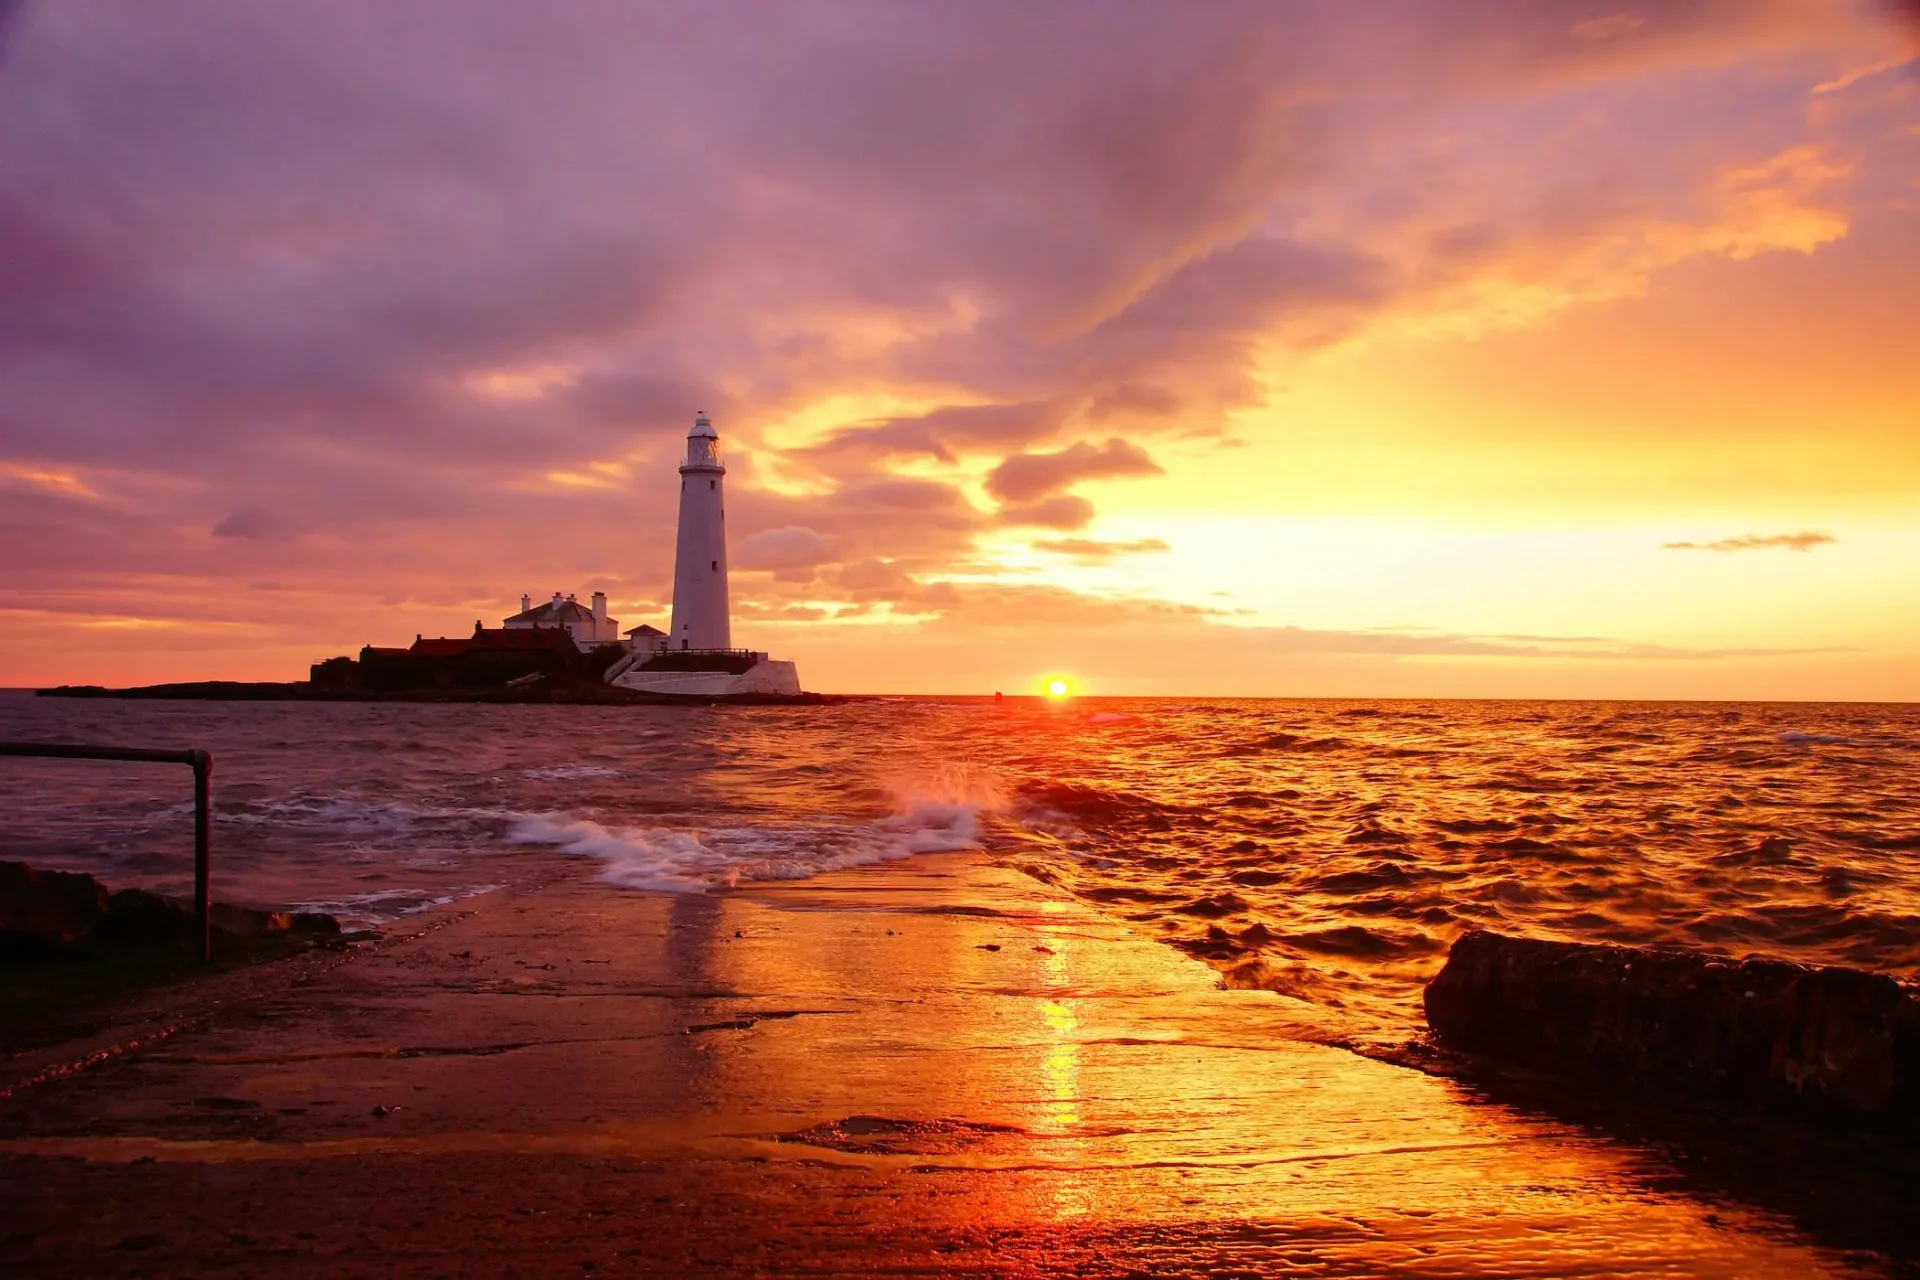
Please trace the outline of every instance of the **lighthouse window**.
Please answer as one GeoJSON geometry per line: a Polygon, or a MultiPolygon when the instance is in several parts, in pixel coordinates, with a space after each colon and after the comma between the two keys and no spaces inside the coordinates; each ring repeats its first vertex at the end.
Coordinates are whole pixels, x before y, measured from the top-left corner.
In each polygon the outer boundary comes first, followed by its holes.
{"type": "Polygon", "coordinates": [[[711,561],[711,567],[713,571],[717,571],[717,560],[711,561]]]}
{"type": "Polygon", "coordinates": [[[713,480],[710,480],[710,489],[717,489],[717,481],[713,480]]]}

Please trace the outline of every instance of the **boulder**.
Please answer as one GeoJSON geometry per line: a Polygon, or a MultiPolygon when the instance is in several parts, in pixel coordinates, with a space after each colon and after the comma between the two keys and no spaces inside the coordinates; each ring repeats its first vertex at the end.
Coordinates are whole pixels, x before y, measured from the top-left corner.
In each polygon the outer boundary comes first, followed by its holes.
{"type": "Polygon", "coordinates": [[[90,875],[37,869],[18,862],[0,861],[0,957],[28,957],[58,950],[89,934],[104,918],[108,905],[108,891],[90,875]]]}
{"type": "MultiPolygon", "coordinates": [[[[61,955],[79,943],[97,942],[112,945],[193,945],[195,921],[193,903],[132,888],[111,893],[90,875],[37,869],[15,862],[0,861],[0,960],[37,960],[61,955]]],[[[211,925],[216,932],[234,935],[281,933],[314,936],[337,936],[341,930],[333,916],[317,913],[266,911],[216,902],[211,905],[211,925]]]]}
{"type": "Polygon", "coordinates": [[[211,925],[216,930],[238,935],[283,932],[300,934],[337,935],[340,929],[335,917],[320,913],[298,912],[273,912],[215,902],[211,906],[211,925]]]}
{"type": "Polygon", "coordinates": [[[136,946],[151,946],[173,944],[189,945],[193,942],[194,918],[191,907],[183,907],[160,895],[138,889],[125,889],[111,894],[106,915],[93,935],[94,939],[107,943],[136,946]]]}
{"type": "MultiPolygon", "coordinates": [[[[131,888],[112,894],[106,914],[94,936],[100,940],[131,945],[191,944],[196,921],[192,903],[131,888]]],[[[336,935],[341,931],[334,917],[317,913],[274,912],[216,902],[210,904],[210,923],[215,932],[241,936],[287,932],[317,935],[336,935]]]]}
{"type": "Polygon", "coordinates": [[[1738,961],[1680,949],[1575,944],[1516,938],[1475,930],[1457,940],[1443,969],[1424,992],[1427,1020],[1439,1042],[1450,1049],[1540,1071],[1658,1091],[1697,1091],[1720,1099],[1791,1104],[1819,1109],[1920,1121],[1920,1003],[1915,992],[1886,975],[1753,958],[1738,961]]]}

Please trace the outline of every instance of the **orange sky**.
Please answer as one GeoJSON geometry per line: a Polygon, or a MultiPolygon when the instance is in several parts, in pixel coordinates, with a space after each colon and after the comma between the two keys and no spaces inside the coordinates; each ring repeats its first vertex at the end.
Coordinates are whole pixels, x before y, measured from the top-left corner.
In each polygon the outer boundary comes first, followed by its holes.
{"type": "Polygon", "coordinates": [[[1033,692],[1054,672],[1109,694],[1920,699],[1920,59],[1892,7],[1767,0],[1589,4],[1568,0],[1389,1],[1366,22],[1342,5],[967,6],[944,12],[828,2],[755,18],[723,8],[584,6],[533,23],[514,5],[384,18],[379,7],[206,4],[166,17],[131,2],[76,12],[28,3],[0,34],[0,420],[0,685],[299,678],[318,657],[498,622],[526,592],[607,590],[623,623],[665,622],[677,451],[695,409],[711,411],[728,455],[736,640],[796,659],[809,689],[888,692],[1033,692]]]}

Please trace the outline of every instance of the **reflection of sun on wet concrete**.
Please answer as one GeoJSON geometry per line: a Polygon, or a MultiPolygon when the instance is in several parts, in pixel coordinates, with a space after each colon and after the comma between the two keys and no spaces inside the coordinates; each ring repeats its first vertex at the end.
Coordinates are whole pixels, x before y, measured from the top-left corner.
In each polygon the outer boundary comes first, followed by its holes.
{"type": "MultiPolygon", "coordinates": [[[[1044,997],[1033,1001],[1045,1029],[1040,1067],[1040,1103],[1034,1128],[1038,1134],[1060,1135],[1063,1140],[1053,1156],[1063,1173],[1049,1188],[1049,1216],[1057,1221],[1084,1217],[1093,1212],[1094,1200],[1089,1183],[1075,1175],[1076,1167],[1086,1156],[1085,1144],[1074,1137],[1082,1121],[1081,1024],[1070,997],[1044,997]]],[[[1042,940],[1034,953],[1040,961],[1041,987],[1052,992],[1071,987],[1074,941],[1043,924],[1035,930],[1042,940]]]]}
{"type": "Polygon", "coordinates": [[[1079,1123],[1079,1052],[1077,1042],[1072,1038],[1078,1024],[1072,1010],[1063,1002],[1043,999],[1038,1005],[1046,1025],[1062,1038],[1048,1048],[1043,1059],[1041,1071],[1046,1100],[1041,1115],[1056,1130],[1065,1131],[1079,1123]]]}
{"type": "MultiPolygon", "coordinates": [[[[1041,1132],[1064,1132],[1081,1123],[1080,1096],[1079,1045],[1080,1023],[1068,998],[1041,998],[1034,1002],[1048,1034],[1040,1069],[1043,1100],[1037,1127],[1041,1132]]],[[[1038,953],[1045,990],[1057,990],[1068,986],[1072,950],[1071,941],[1042,926],[1038,931],[1048,950],[1038,953]]]]}
{"type": "MultiPolygon", "coordinates": [[[[129,1068],[108,1066],[37,1093],[30,1107],[0,1108],[0,1162],[33,1159],[52,1248],[95,1259],[100,1245],[72,1204],[124,1204],[145,1217],[214,1223],[203,1258],[225,1257],[262,1202],[283,1228],[362,1233],[362,1222],[391,1217],[392,1241],[429,1239],[453,1257],[496,1235],[531,1260],[615,1222],[620,1243],[684,1240],[766,1271],[755,1241],[840,1231],[852,1251],[821,1262],[815,1273],[887,1271],[874,1260],[912,1236],[913,1274],[1154,1273],[1482,1276],[1651,1275],[1797,1277],[1841,1270],[1756,1215],[1659,1192],[1619,1148],[1500,1107],[1477,1105],[1461,1087],[1301,1040],[1322,1027],[1311,1005],[1218,988],[1212,973],[1002,869],[931,861],[704,900],[608,899],[590,890],[549,890],[529,917],[498,909],[402,950],[379,951],[301,994],[301,1016],[217,1025],[129,1068]],[[557,964],[555,995],[475,988],[464,950],[557,964]],[[548,1218],[500,1219],[493,1205],[584,1205],[632,1191],[620,1213],[546,1238],[526,1234],[548,1218]],[[258,1200],[202,1203],[193,1165],[251,1166],[217,1175],[261,1190],[258,1200]],[[415,1217],[421,1204],[470,1206],[472,1215],[415,1217]]],[[[377,1241],[343,1269],[378,1269],[377,1241]]],[[[182,1255],[165,1269],[187,1274],[201,1255],[182,1255]]]]}

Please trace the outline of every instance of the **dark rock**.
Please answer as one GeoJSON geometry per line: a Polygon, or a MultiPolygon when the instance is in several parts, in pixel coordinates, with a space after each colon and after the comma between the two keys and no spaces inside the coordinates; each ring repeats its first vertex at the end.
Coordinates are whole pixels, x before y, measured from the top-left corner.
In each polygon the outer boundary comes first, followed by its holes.
{"type": "Polygon", "coordinates": [[[35,869],[19,862],[0,861],[0,957],[28,958],[56,952],[90,933],[106,915],[108,904],[108,891],[90,875],[35,869]]]}
{"type": "MultiPolygon", "coordinates": [[[[80,943],[139,946],[192,945],[196,921],[192,903],[133,888],[111,893],[90,875],[36,869],[20,863],[0,861],[0,961],[49,959],[67,953],[80,943]]],[[[336,937],[342,932],[333,916],[317,913],[273,912],[215,902],[210,907],[212,929],[221,934],[238,935],[281,933],[312,937],[336,937]]]]}
{"type": "Polygon", "coordinates": [[[136,889],[125,889],[111,894],[106,915],[92,935],[98,940],[111,943],[139,946],[189,944],[193,939],[194,920],[191,908],[185,909],[158,894],[136,889]]]}
{"type": "Polygon", "coordinates": [[[113,1246],[116,1250],[127,1251],[143,1251],[167,1246],[168,1242],[166,1237],[153,1234],[140,1234],[124,1237],[113,1246]]]}
{"type": "Polygon", "coordinates": [[[1738,961],[1682,950],[1572,944],[1513,938],[1476,930],[1458,939],[1444,968],[1425,991],[1426,1017],[1442,1046],[1528,1068],[1657,1091],[1691,1090],[1734,1101],[1788,1103],[1813,1109],[1920,1120],[1920,999],[1888,976],[1837,968],[1814,968],[1762,958],[1738,961]]]}
{"type": "MultiPolygon", "coordinates": [[[[106,915],[93,936],[105,941],[135,945],[160,945],[191,942],[196,921],[193,904],[141,890],[123,890],[112,894],[106,915]]],[[[333,916],[317,913],[272,912],[215,902],[210,907],[211,925],[216,932],[240,936],[285,932],[307,935],[338,936],[341,930],[333,916]]]]}
{"type": "Polygon", "coordinates": [[[329,914],[314,912],[295,912],[290,915],[290,929],[294,934],[333,937],[341,936],[342,931],[337,919],[329,914]]]}
{"type": "MultiPolygon", "coordinates": [[[[319,913],[273,912],[215,902],[211,906],[211,924],[214,929],[238,935],[284,932],[302,934],[339,935],[340,929],[335,917],[319,913]]],[[[183,905],[182,909],[191,912],[191,907],[183,905]]]]}

